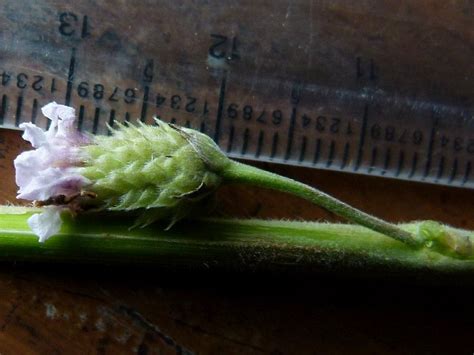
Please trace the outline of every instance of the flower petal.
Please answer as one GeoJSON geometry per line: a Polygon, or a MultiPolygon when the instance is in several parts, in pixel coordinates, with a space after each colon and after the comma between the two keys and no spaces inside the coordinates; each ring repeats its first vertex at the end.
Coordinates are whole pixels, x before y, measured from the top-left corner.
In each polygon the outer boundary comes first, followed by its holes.
{"type": "Polygon", "coordinates": [[[58,109],[58,115],[60,119],[58,122],[58,130],[56,136],[58,138],[64,138],[66,139],[71,138],[75,138],[75,134],[77,131],[74,125],[75,117],[75,113],[74,109],[67,107],[68,109],[72,109],[72,112],[67,111],[58,109]]]}
{"type": "Polygon", "coordinates": [[[52,121],[49,128],[48,132],[54,132],[55,128],[57,127],[58,117],[57,113],[56,112],[56,106],[59,105],[55,102],[51,102],[41,108],[43,115],[52,121]]]}
{"type": "Polygon", "coordinates": [[[48,154],[48,150],[43,146],[36,150],[28,151],[22,153],[15,158],[14,163],[16,174],[16,184],[21,188],[26,185],[30,183],[33,178],[42,170],[46,169],[52,162],[52,155],[48,154]]]}
{"type": "Polygon", "coordinates": [[[27,221],[29,226],[32,230],[39,238],[39,242],[43,242],[53,235],[58,233],[60,229],[62,222],[60,215],[61,208],[54,206],[44,208],[42,213],[32,215],[27,221]]]}
{"type": "Polygon", "coordinates": [[[47,133],[49,137],[55,136],[56,131],[56,127],[58,127],[58,132],[59,136],[64,136],[65,132],[64,131],[70,129],[75,119],[75,109],[71,107],[63,105],[58,104],[55,102],[51,102],[43,107],[41,109],[44,116],[48,118],[52,121],[49,129],[47,133]],[[64,124],[59,125],[59,119],[65,121],[64,124]]]}
{"type": "Polygon", "coordinates": [[[91,182],[84,177],[74,172],[75,169],[64,169],[52,167],[47,168],[47,169],[40,171],[30,180],[28,184],[20,185],[17,197],[20,199],[44,201],[53,196],[62,195],[71,196],[81,191],[81,187],[91,182]]]}
{"type": "Polygon", "coordinates": [[[23,139],[30,142],[34,148],[37,148],[47,143],[47,139],[44,131],[39,127],[32,123],[23,123],[18,126],[22,129],[24,129],[24,132],[22,136],[23,139]]]}

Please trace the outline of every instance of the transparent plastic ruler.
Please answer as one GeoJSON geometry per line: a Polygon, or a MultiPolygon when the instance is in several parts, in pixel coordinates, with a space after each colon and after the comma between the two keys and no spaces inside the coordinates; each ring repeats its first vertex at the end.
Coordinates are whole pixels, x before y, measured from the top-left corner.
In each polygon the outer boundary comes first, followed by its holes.
{"type": "Polygon", "coordinates": [[[210,135],[232,157],[242,158],[474,188],[474,3],[455,1],[446,3],[401,1],[392,3],[375,1],[354,2],[337,0],[325,1],[142,1],[44,1],[4,0],[0,12],[0,127],[15,128],[22,122],[31,121],[46,127],[47,121],[40,113],[41,106],[53,100],[76,107],[79,129],[107,135],[106,122],[139,120],[152,124],[153,116],[198,129],[210,135]]]}

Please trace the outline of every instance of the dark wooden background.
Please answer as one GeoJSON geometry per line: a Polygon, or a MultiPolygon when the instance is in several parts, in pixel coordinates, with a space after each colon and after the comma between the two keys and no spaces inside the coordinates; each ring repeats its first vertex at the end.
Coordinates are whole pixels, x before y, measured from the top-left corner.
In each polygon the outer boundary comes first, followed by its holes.
{"type": "MultiPolygon", "coordinates": [[[[474,352],[473,288],[463,285],[437,285],[378,279],[350,279],[328,273],[324,275],[299,275],[173,274],[155,270],[45,266],[4,263],[0,265],[0,354],[73,354],[96,353],[181,354],[191,353],[214,354],[331,354],[354,353],[358,354],[403,353],[430,354],[436,353],[467,354],[474,352]]],[[[269,169],[316,186],[360,208],[392,221],[432,218],[464,228],[474,228],[472,216],[474,191],[280,166],[262,165],[269,169]]],[[[332,215],[300,200],[278,193],[251,188],[225,187],[218,194],[219,215],[249,217],[335,220],[332,215]]],[[[18,132],[0,131],[6,157],[0,161],[2,168],[1,203],[14,202],[16,188],[13,181],[12,160],[27,145],[20,140],[18,132]]]]}
{"type": "MultiPolygon", "coordinates": [[[[472,286],[456,283],[445,284],[399,279],[348,278],[329,272],[323,275],[229,274],[182,274],[135,268],[30,265],[0,262],[0,354],[214,354],[470,354],[474,352],[474,294],[472,286]]],[[[26,70],[31,78],[38,73],[46,74],[47,79],[58,78],[58,86],[65,86],[70,54],[63,49],[78,46],[78,58],[82,60],[76,71],[76,84],[86,79],[103,80],[107,88],[129,87],[129,72],[141,71],[142,58],[154,58],[157,45],[167,49],[159,53],[161,70],[171,76],[168,95],[175,93],[175,70],[187,73],[193,69],[182,57],[185,52],[200,58],[208,53],[209,33],[246,34],[239,26],[229,28],[227,19],[236,16],[258,28],[265,22],[272,24],[269,31],[247,32],[248,42],[243,46],[265,56],[242,56],[241,67],[235,62],[228,85],[227,104],[244,95],[252,102],[267,82],[250,95],[247,85],[237,86],[238,79],[253,79],[252,75],[309,77],[307,81],[338,88],[359,56],[366,60],[375,56],[385,71],[375,89],[436,102],[440,97],[444,103],[469,105],[472,101],[471,67],[473,44],[472,0],[442,1],[319,1],[302,1],[295,7],[285,1],[241,1],[247,5],[235,10],[231,5],[222,11],[221,21],[195,39],[194,34],[204,22],[196,19],[194,10],[204,7],[214,14],[213,2],[191,2],[186,6],[170,1],[170,6],[156,5],[159,11],[149,11],[151,2],[135,2],[123,17],[124,0],[111,7],[109,1],[17,1],[0,4],[6,15],[0,25],[3,53],[1,70],[9,70],[16,74],[26,70]],[[95,31],[89,42],[62,36],[50,22],[60,11],[87,14],[95,31]],[[135,21],[148,21],[131,41],[116,36],[109,28],[133,34],[135,21]],[[286,19],[292,10],[305,15],[283,31],[277,19],[286,19]],[[297,34],[302,45],[290,40],[272,42],[277,31],[292,37],[297,34]],[[126,58],[128,71],[121,72],[107,62],[126,58]],[[100,55],[85,58],[84,46],[95,46],[100,55]],[[308,59],[306,42],[313,41],[312,25],[318,30],[308,59]],[[267,8],[272,6],[275,17],[269,18],[267,8]],[[30,38],[29,46],[22,46],[24,38],[30,38]]],[[[310,184],[370,213],[394,222],[427,219],[434,219],[463,228],[474,229],[474,191],[261,163],[259,166],[310,184]]],[[[219,192],[216,213],[221,216],[318,220],[336,220],[333,215],[298,199],[280,193],[245,187],[225,187],[219,192]]],[[[0,130],[0,203],[17,203],[12,161],[19,152],[29,148],[20,138],[19,132],[0,130]]],[[[208,85],[209,72],[195,73],[198,85],[193,91],[201,99],[214,95],[219,85],[208,85]]],[[[44,104],[55,98],[30,89],[23,103],[23,118],[32,116],[32,97],[44,104]]],[[[285,89],[283,98],[276,97],[273,89],[255,103],[287,105],[289,91],[285,89]]],[[[18,99],[25,91],[14,86],[9,85],[10,109],[5,118],[13,119],[18,99]]],[[[85,105],[86,117],[92,117],[95,103],[75,96],[74,106],[85,105]]],[[[401,117],[404,125],[416,127],[416,116],[401,117]]],[[[349,87],[359,92],[368,83],[354,80],[349,87]]],[[[343,115],[353,109],[345,104],[333,112],[343,115]]],[[[167,117],[175,113],[170,108],[160,114],[167,117]]],[[[305,104],[309,111],[314,105],[309,99],[305,104]]],[[[131,115],[138,117],[139,105],[131,115]]],[[[364,107],[357,101],[354,107],[364,107]]]]}

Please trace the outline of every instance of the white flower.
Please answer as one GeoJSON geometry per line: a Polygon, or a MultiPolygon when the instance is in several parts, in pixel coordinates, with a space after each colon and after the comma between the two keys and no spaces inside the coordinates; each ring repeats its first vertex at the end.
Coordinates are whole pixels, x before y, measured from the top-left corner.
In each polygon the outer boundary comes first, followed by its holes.
{"type": "MultiPolygon", "coordinates": [[[[80,146],[91,143],[87,137],[76,130],[74,126],[75,112],[73,108],[52,102],[42,108],[42,113],[52,121],[48,131],[44,131],[32,123],[21,123],[20,128],[24,129],[23,138],[31,143],[35,150],[21,153],[14,161],[16,172],[16,182],[19,187],[17,198],[35,201],[46,201],[55,197],[62,196],[66,198],[80,194],[83,187],[90,183],[88,179],[79,174],[77,168],[81,162],[79,151],[80,146]]],[[[65,206],[57,205],[45,207],[44,212],[32,216],[28,221],[29,226],[40,238],[40,243],[59,231],[61,225],[60,212],[65,206]]]]}
{"type": "Polygon", "coordinates": [[[39,238],[39,242],[43,242],[53,235],[58,233],[60,229],[62,223],[60,213],[61,209],[56,206],[49,206],[44,208],[44,211],[41,213],[35,214],[28,219],[28,224],[35,233],[39,238]]]}

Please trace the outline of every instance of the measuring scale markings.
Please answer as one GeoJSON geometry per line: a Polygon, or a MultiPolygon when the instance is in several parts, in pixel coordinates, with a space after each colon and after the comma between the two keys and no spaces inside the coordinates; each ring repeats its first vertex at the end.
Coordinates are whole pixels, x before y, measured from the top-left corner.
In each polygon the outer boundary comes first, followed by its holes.
{"type": "MultiPolygon", "coordinates": [[[[473,52],[463,41],[444,37],[438,26],[412,20],[402,23],[388,13],[376,13],[378,9],[358,5],[368,21],[360,23],[344,2],[334,1],[331,6],[321,3],[310,19],[304,2],[297,2],[290,18],[285,18],[286,5],[275,2],[270,12],[273,21],[253,21],[251,14],[269,12],[259,4],[241,6],[238,14],[232,13],[220,2],[214,1],[198,6],[190,3],[185,13],[193,13],[192,19],[184,13],[185,9],[169,4],[160,6],[160,11],[137,4],[132,15],[120,4],[99,6],[97,13],[108,13],[114,21],[99,21],[89,12],[87,2],[79,0],[73,6],[45,0],[42,7],[27,15],[21,5],[8,0],[6,8],[15,9],[18,18],[28,19],[34,26],[26,27],[17,38],[11,29],[22,26],[21,22],[4,21],[5,44],[10,37],[21,44],[14,46],[1,45],[1,90],[0,125],[11,128],[25,121],[37,119],[38,108],[53,99],[78,108],[78,129],[107,135],[106,123],[113,126],[114,121],[131,122],[137,119],[153,125],[152,116],[157,115],[165,120],[206,131],[230,156],[437,183],[471,187],[471,160],[474,155],[474,128],[472,124],[472,83],[469,79],[472,63],[451,53],[461,50],[468,56],[473,52]],[[425,41],[424,46],[414,45],[417,33],[432,33],[437,43],[425,41]],[[371,22],[380,22],[388,33],[372,34],[368,29],[371,22]],[[413,53],[400,51],[399,37],[413,53]],[[308,27],[312,29],[308,48],[304,41],[308,27]],[[284,18],[285,31],[279,27],[278,17],[284,18]],[[435,58],[440,51],[446,54],[443,62],[435,58]],[[35,36],[37,31],[43,37],[39,43],[35,36]],[[341,10],[347,21],[341,23],[341,10]],[[143,21],[133,20],[141,14],[143,21]]],[[[466,18],[450,4],[453,12],[449,27],[466,39],[461,25],[466,18]]],[[[46,126],[49,121],[40,116],[38,124],[46,126]]]]}
{"type": "MultiPolygon", "coordinates": [[[[331,141],[329,153],[329,157],[326,163],[326,167],[330,167],[332,163],[333,159],[335,142],[331,141]]],[[[246,154],[248,143],[249,131],[247,128],[244,135],[244,145],[241,152],[242,156],[246,154]]],[[[16,125],[18,125],[22,104],[22,96],[19,96],[18,99],[16,119],[16,125]]],[[[374,147],[373,151],[373,155],[371,163],[369,166],[369,173],[373,170],[376,149],[374,147]]],[[[93,132],[97,130],[98,114],[99,110],[100,109],[96,108],[96,113],[94,121],[94,128],[93,132]]],[[[115,117],[115,112],[116,111],[112,110],[110,116],[109,124],[113,125],[113,120],[115,117]]],[[[430,160],[428,160],[425,171],[425,176],[427,176],[429,171],[430,165],[430,160]]],[[[287,156],[291,150],[291,144],[287,144],[287,156]]],[[[80,111],[80,117],[82,117],[84,108],[81,104],[80,111]]],[[[292,122],[294,122],[295,114],[295,107],[292,112],[292,122]]],[[[321,125],[322,116],[318,116],[318,125],[321,125]]],[[[437,177],[436,177],[439,181],[441,175],[438,171],[437,177]]],[[[69,85],[72,81],[68,79],[68,89],[72,85],[69,85]]],[[[444,165],[444,158],[440,163],[440,167],[444,165]]],[[[431,144],[429,149],[432,149],[432,139],[430,139],[431,144]]],[[[75,62],[73,57],[73,59],[71,59],[71,63],[75,62]]],[[[387,170],[386,165],[383,171],[387,170]]],[[[337,119],[334,124],[338,123],[337,119]]],[[[69,78],[73,77],[69,74],[69,78]]],[[[361,148],[364,144],[360,144],[361,148]]],[[[4,96],[5,100],[6,102],[6,96],[4,96]]],[[[25,78],[22,75],[21,78],[25,78]]],[[[175,98],[178,96],[172,96],[175,98]]],[[[176,103],[176,100],[172,101],[176,103]]],[[[80,120],[81,124],[82,122],[81,118],[80,120]]],[[[306,136],[305,138],[304,138],[306,143],[306,136]]],[[[302,160],[300,157],[300,163],[302,160]]],[[[246,106],[247,108],[250,106],[246,106]]],[[[144,111],[142,108],[142,112],[144,111]]],[[[307,120],[307,116],[305,119],[307,120]]],[[[334,125],[331,127],[335,127],[334,125]]],[[[363,143],[362,139],[361,143],[363,143]]],[[[449,180],[452,181],[453,179],[449,180]]]]}

